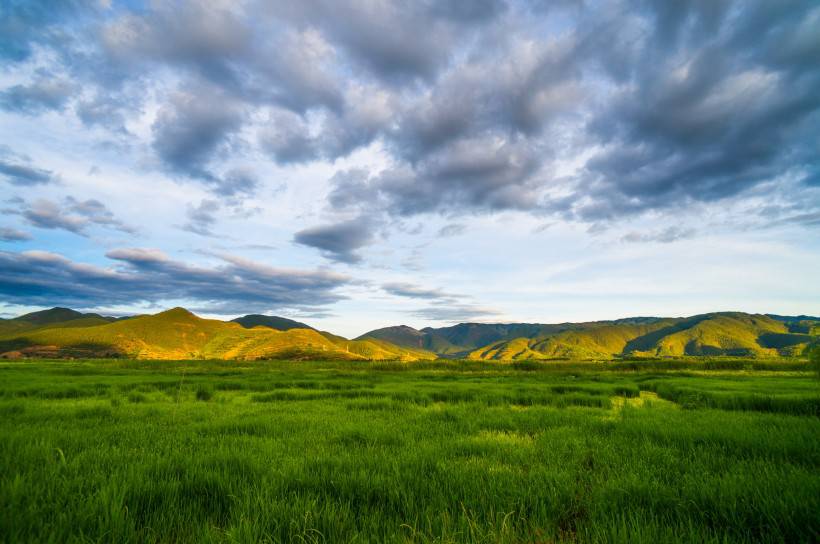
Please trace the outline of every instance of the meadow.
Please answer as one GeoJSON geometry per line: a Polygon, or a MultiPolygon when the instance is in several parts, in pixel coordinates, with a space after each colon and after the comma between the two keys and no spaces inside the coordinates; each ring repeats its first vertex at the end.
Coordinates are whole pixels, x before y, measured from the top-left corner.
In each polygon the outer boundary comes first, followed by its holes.
{"type": "Polygon", "coordinates": [[[609,363],[557,363],[423,362],[415,363],[66,360],[0,362],[0,541],[14,542],[817,542],[820,538],[820,384],[804,363],[716,360],[609,363]]]}

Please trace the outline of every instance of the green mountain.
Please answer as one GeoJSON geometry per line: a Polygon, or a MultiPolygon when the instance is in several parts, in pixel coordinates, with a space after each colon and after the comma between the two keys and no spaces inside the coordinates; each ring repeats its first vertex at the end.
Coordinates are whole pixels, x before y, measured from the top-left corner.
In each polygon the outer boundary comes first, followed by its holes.
{"type": "Polygon", "coordinates": [[[259,326],[268,327],[276,330],[285,331],[298,328],[305,329],[315,329],[307,324],[286,318],[282,317],[256,314],[251,314],[237,318],[231,321],[239,324],[245,328],[251,328],[259,326]]]}
{"type": "Polygon", "coordinates": [[[59,327],[90,326],[112,322],[115,318],[102,316],[94,313],[82,313],[68,308],[56,307],[51,309],[34,312],[11,319],[0,319],[0,335],[31,330],[46,326],[59,327]]]}
{"type": "Polygon", "coordinates": [[[265,326],[246,328],[237,323],[203,319],[182,308],[176,308],[157,314],[81,327],[67,327],[66,322],[46,325],[28,330],[0,335],[0,357],[129,357],[143,359],[191,359],[208,358],[231,359],[305,359],[400,360],[434,359],[436,355],[421,350],[407,349],[379,341],[349,341],[340,337],[328,337],[312,329],[298,328],[281,331],[265,326]]]}
{"type": "Polygon", "coordinates": [[[377,338],[405,347],[421,347],[447,357],[460,357],[481,360],[572,359],[612,359],[622,357],[736,356],[753,357],[799,356],[810,345],[820,342],[820,321],[806,316],[792,319],[735,312],[722,312],[682,318],[640,317],[601,322],[549,324],[460,324],[453,327],[416,329],[404,326],[383,328],[363,335],[360,339],[377,338]]]}
{"type": "Polygon", "coordinates": [[[82,313],[68,308],[56,307],[51,309],[34,312],[20,316],[13,320],[31,323],[40,326],[50,324],[66,322],[81,319],[87,319],[92,318],[102,320],[107,322],[114,321],[114,318],[105,318],[95,313],[82,313]]]}
{"type": "Polygon", "coordinates": [[[227,322],[200,318],[180,307],[157,314],[118,319],[61,308],[55,308],[0,321],[0,357],[125,357],[149,359],[282,359],[429,360],[439,357],[502,361],[583,359],[608,360],[626,357],[732,356],[753,357],[799,356],[805,353],[809,347],[820,344],[820,320],[809,316],[776,316],[735,312],[712,313],[682,318],[641,317],[599,322],[549,324],[528,323],[494,324],[465,323],[449,327],[417,329],[403,325],[378,329],[352,340],[313,328],[303,323],[275,316],[249,315],[227,322]]]}

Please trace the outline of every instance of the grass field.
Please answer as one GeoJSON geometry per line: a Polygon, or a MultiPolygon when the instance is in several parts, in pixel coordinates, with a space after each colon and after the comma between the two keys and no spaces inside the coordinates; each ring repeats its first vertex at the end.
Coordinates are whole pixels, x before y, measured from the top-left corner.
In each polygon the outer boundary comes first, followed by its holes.
{"type": "Polygon", "coordinates": [[[694,362],[597,364],[449,362],[407,364],[241,362],[43,361],[0,363],[0,539],[5,542],[727,542],[817,542],[820,538],[820,382],[799,363],[694,362]]]}

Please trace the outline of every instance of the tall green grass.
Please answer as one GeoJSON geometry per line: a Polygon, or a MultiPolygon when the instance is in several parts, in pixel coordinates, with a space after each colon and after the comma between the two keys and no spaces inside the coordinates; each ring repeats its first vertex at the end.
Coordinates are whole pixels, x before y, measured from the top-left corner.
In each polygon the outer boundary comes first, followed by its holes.
{"type": "Polygon", "coordinates": [[[67,361],[0,364],[0,542],[815,542],[820,528],[820,425],[816,410],[820,391],[811,373],[770,371],[637,368],[613,370],[611,365],[556,363],[523,366],[477,363],[407,364],[67,361]]]}

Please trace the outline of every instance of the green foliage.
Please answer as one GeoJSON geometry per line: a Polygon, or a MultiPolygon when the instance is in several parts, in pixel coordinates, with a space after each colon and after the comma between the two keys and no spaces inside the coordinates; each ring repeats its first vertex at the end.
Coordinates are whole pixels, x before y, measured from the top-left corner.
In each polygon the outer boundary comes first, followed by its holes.
{"type": "Polygon", "coordinates": [[[799,356],[815,337],[807,334],[790,333],[787,325],[768,316],[738,313],[714,313],[682,319],[657,320],[646,322],[625,322],[576,325],[573,329],[532,337],[524,337],[502,340],[472,351],[467,356],[472,359],[508,360],[573,359],[604,360],[631,356],[646,357],[717,356],[767,358],[799,356]]]}
{"type": "Polygon", "coordinates": [[[295,327],[283,332],[269,327],[244,328],[241,324],[200,318],[182,308],[176,308],[154,315],[137,317],[111,323],[88,323],[89,318],[81,318],[58,325],[51,325],[0,336],[0,352],[19,356],[74,357],[131,357],[145,359],[186,359],[209,358],[234,359],[303,359],[400,360],[433,359],[436,355],[420,350],[412,350],[377,341],[349,341],[340,337],[326,336],[312,329],[295,327]]]}
{"type": "Polygon", "coordinates": [[[202,319],[180,307],[154,315],[118,320],[56,308],[11,320],[0,320],[0,356],[6,358],[47,357],[116,357],[152,359],[311,360],[403,361],[432,360],[441,357],[499,361],[580,360],[608,360],[629,358],[732,357],[766,359],[802,357],[817,340],[815,322],[805,317],[789,318],[731,312],[707,314],[679,319],[638,318],[604,322],[549,325],[537,324],[465,324],[421,331],[405,326],[382,328],[352,340],[322,331],[317,331],[302,323],[273,316],[249,315],[230,322],[202,319]]]}
{"type": "Polygon", "coordinates": [[[809,359],[811,367],[813,368],[819,379],[820,377],[820,344],[816,344],[809,349],[809,359]]]}
{"type": "Polygon", "coordinates": [[[710,361],[689,360],[604,364],[588,362],[530,362],[507,365],[483,361],[362,362],[140,361],[124,360],[0,362],[0,540],[12,542],[563,542],[811,542],[820,530],[820,454],[818,450],[820,390],[805,368],[782,362],[767,368],[708,369],[710,361]]]}

